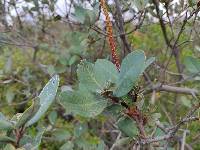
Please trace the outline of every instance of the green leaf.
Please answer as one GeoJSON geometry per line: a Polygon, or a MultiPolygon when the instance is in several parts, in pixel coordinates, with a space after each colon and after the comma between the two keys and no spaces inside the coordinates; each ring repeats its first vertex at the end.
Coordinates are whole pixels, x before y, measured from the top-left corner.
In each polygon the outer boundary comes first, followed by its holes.
{"type": "Polygon", "coordinates": [[[93,9],[93,10],[83,8],[82,6],[75,5],[75,17],[77,20],[78,21],[83,24],[89,26],[91,24],[93,24],[96,20],[98,9],[97,10],[98,6],[99,5],[94,6],[93,9]]]}
{"type": "Polygon", "coordinates": [[[33,124],[39,120],[44,114],[52,103],[55,98],[59,84],[59,77],[58,75],[54,75],[45,86],[38,97],[40,98],[40,107],[39,109],[32,119],[28,121],[26,125],[29,126],[33,124]]]}
{"type": "Polygon", "coordinates": [[[31,150],[34,150],[38,148],[41,142],[42,138],[43,135],[46,129],[44,128],[42,128],[37,134],[34,139],[32,143],[32,147],[31,150]]]}
{"type": "Polygon", "coordinates": [[[69,63],[70,66],[74,64],[81,59],[80,58],[80,57],[76,55],[74,55],[70,58],[69,63]]]}
{"type": "Polygon", "coordinates": [[[32,136],[25,134],[24,134],[22,138],[21,137],[19,145],[24,147],[26,149],[31,149],[32,145],[30,144],[33,142],[34,138],[32,136]]]}
{"type": "Polygon", "coordinates": [[[29,149],[32,150],[38,150],[39,147],[41,143],[42,137],[46,129],[43,127],[37,132],[37,133],[35,137],[27,136],[29,135],[24,135],[22,139],[21,140],[23,141],[20,141],[20,145],[22,145],[22,149],[23,148],[27,150],[29,149]]]}
{"type": "Polygon", "coordinates": [[[69,141],[67,142],[61,146],[59,150],[72,150],[74,146],[73,142],[71,141],[69,141]]]}
{"type": "Polygon", "coordinates": [[[7,144],[3,150],[16,150],[14,146],[11,144],[7,144]]]}
{"type": "Polygon", "coordinates": [[[197,0],[189,0],[188,3],[189,1],[189,6],[192,7],[196,5],[197,4],[197,0]]]}
{"type": "Polygon", "coordinates": [[[48,118],[50,122],[52,125],[55,124],[57,117],[57,112],[56,111],[52,111],[48,116],[48,118]]]}
{"type": "Polygon", "coordinates": [[[180,98],[183,105],[189,108],[191,108],[192,107],[191,100],[190,100],[185,96],[181,96],[181,98],[180,98]]]}
{"type": "Polygon", "coordinates": [[[84,7],[78,6],[76,4],[75,9],[75,16],[78,21],[83,24],[85,22],[85,18],[87,14],[86,9],[82,8],[84,7]]]}
{"type": "Polygon", "coordinates": [[[126,135],[133,138],[134,137],[138,134],[138,130],[136,125],[134,121],[128,117],[122,117],[122,119],[121,117],[117,123],[118,128],[126,135]]]}
{"type": "Polygon", "coordinates": [[[140,11],[140,9],[144,9],[147,4],[149,3],[149,0],[136,0],[135,2],[134,0],[134,4],[140,11]]]}
{"type": "Polygon", "coordinates": [[[127,55],[122,62],[121,69],[117,83],[117,86],[114,92],[114,95],[118,97],[124,96],[126,94],[131,90],[136,83],[139,77],[143,72],[145,68],[146,64],[145,63],[145,56],[143,51],[137,50],[127,55]]]}
{"type": "Polygon", "coordinates": [[[98,93],[109,86],[110,83],[115,83],[117,79],[118,75],[118,70],[117,72],[116,68],[113,63],[107,60],[103,59],[98,59],[95,64],[93,64],[84,60],[84,61],[81,62],[78,67],[77,73],[79,80],[80,84],[82,85],[90,91],[93,92],[98,92],[98,93]]]}
{"type": "Polygon", "coordinates": [[[146,59],[145,65],[145,69],[155,61],[155,57],[150,57],[147,61],[146,59]]]}
{"type": "Polygon", "coordinates": [[[7,89],[6,94],[6,101],[9,103],[7,104],[11,104],[15,97],[15,94],[12,88],[8,88],[10,89],[7,89]]]}
{"type": "Polygon", "coordinates": [[[58,129],[54,131],[53,132],[53,136],[54,136],[56,141],[65,141],[71,138],[71,136],[70,132],[65,129],[58,129]]]}
{"type": "Polygon", "coordinates": [[[4,115],[0,112],[0,130],[8,130],[14,128],[13,124],[9,121],[8,121],[4,115]]]}
{"type": "Polygon", "coordinates": [[[122,146],[130,144],[130,142],[133,140],[129,137],[124,137],[116,141],[115,142],[113,145],[114,149],[116,147],[120,148],[119,147],[123,148],[122,147],[122,146]]]}
{"type": "Polygon", "coordinates": [[[164,136],[166,134],[159,128],[157,128],[155,132],[155,136],[164,136]]]}
{"type": "Polygon", "coordinates": [[[7,142],[5,143],[11,142],[15,142],[15,139],[12,138],[4,135],[0,135],[0,142],[7,142]]]}
{"type": "Polygon", "coordinates": [[[107,102],[103,97],[89,93],[86,89],[83,88],[79,90],[74,92],[69,92],[71,91],[66,92],[62,92],[59,98],[62,105],[66,110],[67,112],[71,112],[75,114],[77,114],[81,116],[88,117],[94,117],[101,113],[107,105],[107,102]]]}
{"type": "Polygon", "coordinates": [[[74,129],[74,136],[77,138],[81,136],[85,133],[87,132],[88,128],[86,124],[77,124],[74,129]]]}
{"type": "Polygon", "coordinates": [[[95,62],[94,69],[96,79],[101,85],[101,87],[105,87],[107,82],[116,83],[118,76],[118,72],[114,64],[111,62],[105,59],[99,59],[95,62]]]}
{"type": "Polygon", "coordinates": [[[97,146],[96,150],[105,150],[106,145],[105,144],[103,140],[101,140],[97,146]]]}
{"type": "Polygon", "coordinates": [[[97,147],[96,143],[91,142],[92,138],[90,141],[88,138],[82,137],[81,138],[77,138],[75,141],[75,143],[78,147],[78,149],[85,150],[96,150],[97,149],[96,145],[97,147]]]}
{"type": "Polygon", "coordinates": [[[49,65],[47,68],[47,70],[48,74],[52,75],[56,73],[55,67],[53,65],[49,65]]]}
{"type": "Polygon", "coordinates": [[[94,64],[91,63],[84,60],[78,65],[77,73],[78,77],[80,83],[84,85],[85,87],[86,88],[91,91],[96,92],[97,89],[102,89],[101,84],[96,80],[94,72],[94,64]]]}
{"type": "Polygon", "coordinates": [[[120,114],[121,115],[122,110],[123,112],[123,107],[119,104],[113,104],[109,106],[105,109],[107,111],[105,112],[109,112],[107,113],[117,118],[117,116],[118,118],[120,114]]]}
{"type": "Polygon", "coordinates": [[[22,139],[20,140],[20,144],[22,147],[20,148],[27,150],[38,150],[39,147],[41,143],[42,137],[46,129],[45,128],[41,128],[38,132],[35,137],[27,136],[29,135],[24,135],[22,139]]]}
{"type": "Polygon", "coordinates": [[[157,121],[161,118],[161,114],[159,113],[154,113],[150,115],[149,116],[148,122],[149,126],[153,126],[152,127],[156,126],[156,121],[157,121]]]}
{"type": "Polygon", "coordinates": [[[10,122],[11,121],[15,126],[17,123],[20,119],[23,114],[24,113],[17,113],[11,118],[10,122]]]}
{"type": "Polygon", "coordinates": [[[33,104],[27,109],[26,109],[20,118],[17,122],[15,126],[15,128],[19,128],[23,126],[36,114],[40,107],[40,100],[38,96],[37,99],[36,97],[33,101],[33,104]]]}
{"type": "Polygon", "coordinates": [[[187,56],[184,61],[184,63],[186,67],[187,70],[192,73],[195,74],[200,72],[200,60],[191,56],[187,56]]]}
{"type": "Polygon", "coordinates": [[[12,69],[13,63],[11,55],[9,58],[8,56],[8,59],[6,63],[5,62],[4,70],[6,74],[10,74],[12,71],[12,69]]]}

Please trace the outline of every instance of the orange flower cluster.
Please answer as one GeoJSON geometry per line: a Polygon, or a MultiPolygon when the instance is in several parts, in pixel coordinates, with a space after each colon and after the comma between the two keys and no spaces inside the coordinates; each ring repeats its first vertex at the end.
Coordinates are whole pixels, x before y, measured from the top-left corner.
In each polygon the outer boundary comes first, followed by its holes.
{"type": "Polygon", "coordinates": [[[106,19],[106,27],[108,38],[109,43],[111,50],[112,58],[114,62],[114,63],[118,70],[120,70],[120,66],[119,59],[116,53],[116,47],[115,42],[113,36],[112,24],[110,20],[109,14],[107,9],[106,6],[105,0],[100,0],[100,6],[102,7],[104,15],[105,15],[106,19]]]}

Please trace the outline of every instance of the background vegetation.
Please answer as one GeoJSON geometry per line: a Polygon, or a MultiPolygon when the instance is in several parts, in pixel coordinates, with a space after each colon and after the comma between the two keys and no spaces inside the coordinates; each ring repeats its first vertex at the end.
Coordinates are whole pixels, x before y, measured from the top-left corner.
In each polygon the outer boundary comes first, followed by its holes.
{"type": "Polygon", "coordinates": [[[154,149],[176,149],[185,150],[200,149],[199,102],[200,58],[200,32],[199,28],[200,20],[199,11],[200,2],[193,0],[114,0],[110,1],[84,0],[31,0],[20,1],[16,0],[0,0],[0,149],[11,150],[16,149],[83,150],[154,149]],[[115,67],[116,62],[113,58],[112,42],[116,44],[116,54],[119,58],[121,69],[120,74],[115,67]],[[108,11],[112,27],[112,35],[108,31],[106,25],[108,21],[104,9],[108,11]],[[102,84],[100,89],[92,82],[93,78],[102,84]],[[38,114],[38,118],[33,121],[33,116],[38,114]],[[110,35],[111,41],[108,41],[110,35]]]}

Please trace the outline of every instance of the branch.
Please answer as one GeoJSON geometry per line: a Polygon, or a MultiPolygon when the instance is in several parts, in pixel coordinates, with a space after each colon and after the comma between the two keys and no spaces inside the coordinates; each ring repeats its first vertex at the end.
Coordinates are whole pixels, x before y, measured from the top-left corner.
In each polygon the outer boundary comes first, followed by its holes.
{"type": "Polygon", "coordinates": [[[143,139],[141,139],[135,143],[138,143],[136,144],[144,145],[160,141],[167,140],[174,138],[176,138],[175,133],[177,132],[181,125],[183,125],[188,122],[200,120],[199,119],[198,117],[188,117],[190,118],[185,118],[180,121],[180,123],[179,123],[172,128],[167,132],[168,133],[162,136],[155,137],[143,139]]]}
{"type": "Polygon", "coordinates": [[[156,10],[156,11],[160,24],[164,38],[167,45],[167,46],[171,47],[170,41],[167,35],[167,32],[166,27],[162,18],[159,12],[160,12],[159,7],[159,2],[156,0],[152,0],[153,4],[154,3],[156,10]]]}
{"type": "Polygon", "coordinates": [[[117,20],[115,20],[119,23],[117,24],[119,29],[120,35],[120,37],[124,45],[124,55],[126,51],[129,53],[131,52],[131,48],[129,43],[128,42],[127,38],[125,34],[124,23],[124,21],[121,8],[120,9],[120,4],[119,0],[114,0],[116,6],[117,20]]]}
{"type": "Polygon", "coordinates": [[[186,94],[191,95],[195,96],[193,95],[198,95],[198,93],[199,93],[197,89],[190,88],[184,87],[180,87],[165,85],[161,85],[163,84],[160,83],[152,85],[151,89],[143,93],[146,94],[152,92],[153,90],[158,91],[164,91],[173,93],[182,94],[186,94]]]}
{"type": "Polygon", "coordinates": [[[176,135],[175,135],[182,125],[183,125],[189,122],[194,121],[198,121],[199,119],[199,117],[197,116],[193,116],[193,115],[200,107],[200,103],[196,104],[198,105],[193,106],[189,112],[188,112],[184,118],[180,120],[177,124],[170,128],[165,129],[164,126],[162,126],[159,122],[159,121],[156,122],[157,126],[163,130],[166,134],[163,136],[154,137],[148,138],[140,139],[135,143],[143,145],[152,143],[165,140],[168,140],[172,138],[176,138],[176,135]]]}

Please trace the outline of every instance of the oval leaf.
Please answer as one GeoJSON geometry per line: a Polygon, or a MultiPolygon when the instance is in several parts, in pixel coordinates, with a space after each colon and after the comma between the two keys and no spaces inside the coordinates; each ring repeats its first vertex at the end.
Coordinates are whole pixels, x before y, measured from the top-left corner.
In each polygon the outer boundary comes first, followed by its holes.
{"type": "Polygon", "coordinates": [[[12,123],[6,119],[6,118],[0,111],[0,129],[3,130],[8,130],[14,128],[12,123]]]}
{"type": "Polygon", "coordinates": [[[58,75],[54,75],[45,86],[38,97],[40,98],[40,107],[39,109],[32,119],[27,122],[27,126],[29,126],[33,124],[39,120],[44,114],[52,103],[55,98],[59,84],[59,77],[58,75]]]}
{"type": "Polygon", "coordinates": [[[118,77],[118,72],[114,64],[111,62],[105,59],[98,59],[95,63],[94,68],[95,76],[97,80],[101,85],[103,87],[105,87],[107,82],[116,83],[116,81],[118,77]]]}
{"type": "Polygon", "coordinates": [[[142,73],[144,71],[145,65],[145,56],[143,51],[137,50],[139,51],[135,51],[127,55],[122,62],[120,74],[117,82],[117,86],[114,92],[114,95],[118,97],[124,96],[126,94],[132,89],[139,77],[142,73]]]}
{"type": "Polygon", "coordinates": [[[110,82],[111,83],[115,83],[118,77],[118,72],[114,64],[111,62],[107,60],[103,59],[98,59],[95,64],[93,64],[84,60],[84,61],[81,62],[78,67],[77,74],[79,79],[80,85],[82,85],[90,91],[95,92],[103,91],[103,89],[108,88],[110,82]]]}
{"type": "Polygon", "coordinates": [[[74,92],[69,92],[71,91],[61,93],[60,97],[60,101],[63,106],[66,110],[67,112],[71,112],[75,114],[77,114],[81,116],[88,117],[94,117],[101,113],[107,105],[107,101],[104,98],[97,95],[94,95],[88,92],[87,90],[82,89],[74,92]]]}
{"type": "Polygon", "coordinates": [[[136,125],[134,121],[128,117],[124,117],[120,118],[117,124],[118,128],[126,135],[133,138],[134,137],[138,134],[138,130],[136,125]]]}
{"type": "Polygon", "coordinates": [[[17,122],[15,126],[15,128],[20,128],[20,127],[25,125],[26,123],[27,122],[36,114],[40,107],[40,100],[39,98],[35,98],[33,101],[33,104],[27,109],[26,109],[20,118],[17,122]]]}
{"type": "Polygon", "coordinates": [[[87,88],[90,91],[96,92],[97,89],[102,89],[101,84],[96,80],[94,72],[94,64],[91,63],[84,60],[78,65],[77,73],[78,77],[80,83],[84,85],[86,89],[87,88]]]}
{"type": "Polygon", "coordinates": [[[15,142],[15,139],[12,138],[4,135],[0,135],[0,142],[4,142],[7,143],[11,142],[15,142]]]}
{"type": "Polygon", "coordinates": [[[184,63],[186,67],[186,69],[190,72],[195,74],[200,72],[200,60],[191,56],[187,56],[184,61],[184,63]]]}

